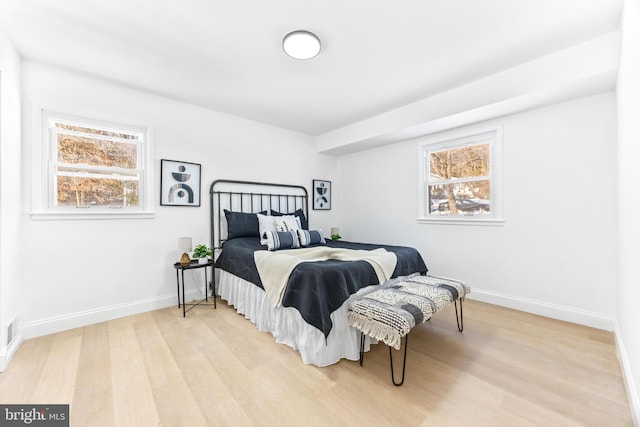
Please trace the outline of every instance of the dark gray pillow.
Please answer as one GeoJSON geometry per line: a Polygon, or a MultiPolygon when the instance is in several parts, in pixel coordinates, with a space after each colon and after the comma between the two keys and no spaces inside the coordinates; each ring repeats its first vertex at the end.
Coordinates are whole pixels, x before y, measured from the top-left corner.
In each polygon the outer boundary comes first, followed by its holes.
{"type": "MultiPolygon", "coordinates": [[[[259,237],[259,226],[256,213],[235,212],[224,209],[224,213],[227,221],[227,240],[242,237],[259,237]]],[[[261,214],[266,214],[266,211],[262,211],[261,214]]]]}

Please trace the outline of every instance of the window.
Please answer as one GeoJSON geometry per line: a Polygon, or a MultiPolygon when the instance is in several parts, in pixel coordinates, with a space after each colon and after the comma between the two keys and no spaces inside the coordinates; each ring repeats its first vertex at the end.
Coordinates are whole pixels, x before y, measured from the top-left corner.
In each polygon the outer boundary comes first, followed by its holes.
{"type": "Polygon", "coordinates": [[[150,214],[150,194],[146,187],[149,171],[147,159],[148,143],[146,129],[45,112],[43,116],[44,124],[44,148],[47,154],[47,175],[43,180],[43,186],[46,190],[42,201],[46,212],[53,214],[88,215],[88,217],[109,217],[145,214],[150,214]]]}
{"type": "Polygon", "coordinates": [[[499,182],[498,131],[484,133],[441,140],[426,139],[420,146],[422,176],[420,204],[420,221],[447,222],[488,222],[500,220],[502,215],[502,208],[499,196],[499,182]]]}

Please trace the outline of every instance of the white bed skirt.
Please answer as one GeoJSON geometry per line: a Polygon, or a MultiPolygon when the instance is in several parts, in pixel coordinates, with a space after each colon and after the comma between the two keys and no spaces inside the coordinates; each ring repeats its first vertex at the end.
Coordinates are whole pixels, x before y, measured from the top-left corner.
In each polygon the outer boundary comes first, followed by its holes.
{"type": "MultiPolygon", "coordinates": [[[[321,331],[305,322],[301,315],[294,307],[273,307],[269,301],[264,290],[249,282],[225,271],[216,269],[218,275],[217,286],[218,295],[258,327],[259,331],[267,331],[272,333],[278,343],[285,344],[298,351],[301,355],[303,363],[323,367],[336,363],[343,358],[355,361],[359,360],[360,340],[360,332],[347,324],[347,315],[349,300],[331,314],[333,326],[326,340],[321,331]]],[[[381,285],[365,287],[350,297],[354,298],[378,289],[381,285]]],[[[370,344],[378,341],[365,337],[365,351],[369,351],[370,344]]],[[[406,278],[391,279],[394,282],[406,278]]],[[[391,280],[384,284],[389,285],[391,280]]]]}

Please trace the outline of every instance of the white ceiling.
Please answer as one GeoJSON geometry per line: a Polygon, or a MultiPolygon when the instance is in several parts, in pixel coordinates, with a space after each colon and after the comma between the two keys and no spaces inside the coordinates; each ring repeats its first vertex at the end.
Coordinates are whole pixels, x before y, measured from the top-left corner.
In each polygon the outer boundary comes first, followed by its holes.
{"type": "Polygon", "coordinates": [[[14,43],[23,58],[62,67],[190,103],[312,135],[319,135],[401,106],[618,29],[623,0],[326,0],[322,1],[290,0],[0,0],[0,25],[14,43]],[[313,31],[322,39],[322,54],[309,61],[292,60],[281,51],[282,36],[296,28],[313,31]]]}

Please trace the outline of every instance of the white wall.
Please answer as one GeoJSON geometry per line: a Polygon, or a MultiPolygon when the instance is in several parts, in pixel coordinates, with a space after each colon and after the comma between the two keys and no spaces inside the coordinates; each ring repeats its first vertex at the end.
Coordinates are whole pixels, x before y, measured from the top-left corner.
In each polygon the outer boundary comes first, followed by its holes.
{"type": "MultiPolygon", "coordinates": [[[[171,265],[177,260],[175,251],[177,236],[192,236],[194,243],[209,243],[209,185],[214,179],[225,178],[303,184],[309,189],[313,178],[335,179],[336,159],[330,156],[317,154],[310,139],[304,135],[178,102],[26,61],[23,65],[24,143],[23,179],[27,184],[23,218],[22,257],[37,251],[38,261],[35,266],[24,260],[18,265],[26,271],[22,286],[26,294],[21,307],[28,337],[176,303],[175,272],[171,265]],[[32,172],[34,149],[40,144],[38,114],[40,108],[97,118],[151,126],[153,131],[155,218],[150,220],[79,220],[35,221],[27,214],[31,208],[32,172]],[[159,164],[161,158],[202,163],[202,206],[198,208],[159,206],[159,164]]],[[[310,221],[314,227],[330,227],[333,212],[311,212],[310,221]]],[[[201,284],[196,280],[195,274],[186,283],[201,284]]]]}
{"type": "Polygon", "coordinates": [[[23,187],[20,180],[20,151],[21,145],[20,122],[20,58],[11,44],[0,31],[0,371],[3,371],[8,361],[17,348],[21,339],[19,334],[14,338],[10,347],[7,346],[7,336],[6,332],[9,322],[16,320],[14,332],[18,330],[18,303],[20,289],[16,284],[21,283],[21,269],[19,265],[18,245],[21,239],[20,216],[20,203],[23,187]]]}
{"type": "Polygon", "coordinates": [[[601,94],[509,116],[483,123],[502,125],[504,138],[504,208],[506,221],[504,226],[476,226],[417,224],[418,139],[339,157],[340,198],[335,205],[340,207],[340,232],[346,239],[406,245],[418,248],[432,273],[464,279],[473,287],[470,297],[607,329],[613,329],[616,301],[616,142],[615,99],[612,91],[601,94]]]}
{"type": "Polygon", "coordinates": [[[619,324],[618,341],[624,369],[627,379],[627,387],[634,412],[636,425],[640,422],[640,402],[637,388],[640,384],[640,338],[637,329],[640,324],[640,310],[638,306],[640,299],[640,272],[637,267],[640,253],[640,222],[637,217],[640,210],[640,169],[638,165],[640,157],[640,121],[638,117],[640,110],[640,0],[626,0],[624,8],[622,26],[622,41],[621,58],[617,88],[619,164],[618,183],[619,263],[618,320],[619,324]]]}

